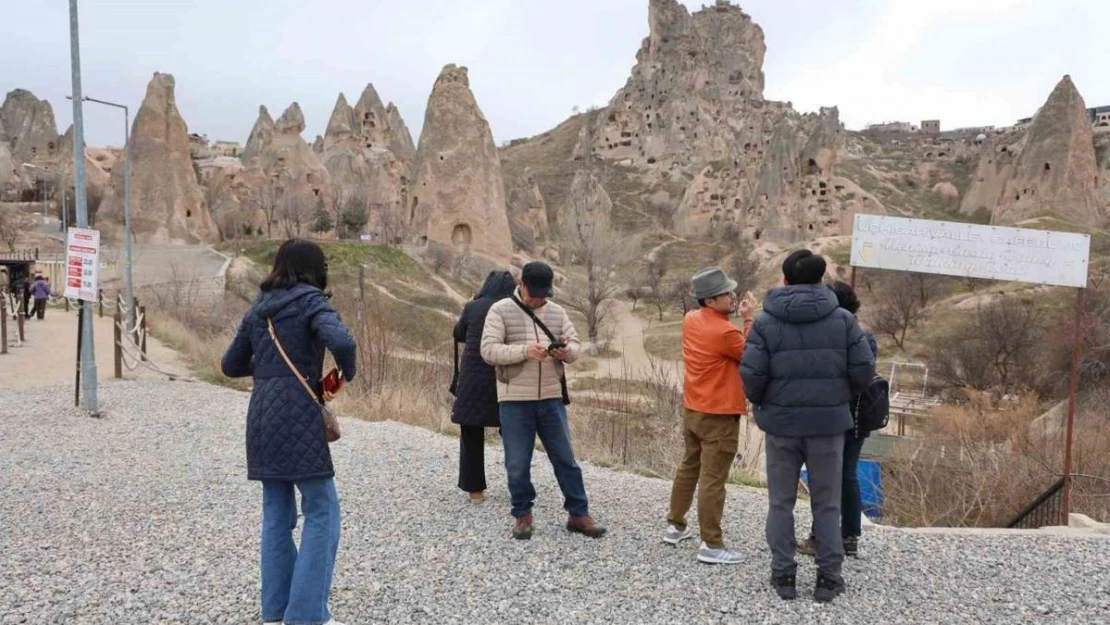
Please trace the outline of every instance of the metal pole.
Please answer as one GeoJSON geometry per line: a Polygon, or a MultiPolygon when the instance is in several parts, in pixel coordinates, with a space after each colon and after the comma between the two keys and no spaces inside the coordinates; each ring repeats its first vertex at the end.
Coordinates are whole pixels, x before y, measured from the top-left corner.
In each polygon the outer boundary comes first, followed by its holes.
{"type": "Polygon", "coordinates": [[[84,300],[78,300],[78,344],[76,356],[76,371],[75,386],[74,393],[75,407],[80,407],[80,399],[82,364],[82,350],[84,322],[85,320],[84,313],[86,306],[84,300]]]}
{"type": "MultiPolygon", "coordinates": [[[[69,0],[71,69],[73,113],[73,138],[77,227],[88,228],[88,212],[86,182],[84,126],[80,59],[79,26],[77,0],[69,0]]],[[[94,414],[98,412],[97,375],[93,337],[93,322],[91,308],[82,304],[80,316],[81,322],[81,330],[79,338],[79,348],[82,356],[80,364],[83,375],[84,405],[87,412],[94,414]]]]}
{"type": "Polygon", "coordinates": [[[1072,468],[1074,421],[1079,378],[1080,343],[1084,305],[1085,289],[1078,289],[1075,317],[1072,352],[1071,373],[1066,433],[1064,467],[1064,482],[1062,500],[1062,516],[1061,521],[1063,525],[1068,526],[1071,506],[1072,468]]]}
{"type": "MultiPolygon", "coordinates": [[[[133,294],[132,253],[132,230],[130,197],[131,157],[129,135],[129,109],[124,105],[125,121],[125,160],[124,183],[125,187],[124,198],[125,222],[124,226],[125,248],[125,271],[126,275],[125,290],[125,301],[132,301],[133,294]]],[[[127,323],[134,323],[136,311],[132,309],[127,311],[127,323]]]]}
{"type": "Polygon", "coordinates": [[[7,298],[7,294],[0,294],[0,354],[8,354],[7,317],[7,312],[6,308],[7,298]]]}

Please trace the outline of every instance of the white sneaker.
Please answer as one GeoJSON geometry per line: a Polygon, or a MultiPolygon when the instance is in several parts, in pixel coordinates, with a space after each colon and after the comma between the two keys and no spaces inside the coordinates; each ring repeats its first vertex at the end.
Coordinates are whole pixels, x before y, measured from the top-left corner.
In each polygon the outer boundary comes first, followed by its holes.
{"type": "Polygon", "coordinates": [[[688,527],[684,530],[679,530],[673,525],[669,525],[667,530],[663,538],[664,542],[673,545],[677,545],[686,540],[692,539],[696,537],[696,533],[692,529],[688,527]]]}
{"type": "Polygon", "coordinates": [[[704,542],[702,542],[697,557],[698,562],[712,564],[738,564],[742,563],[744,559],[742,555],[736,552],[732,552],[725,548],[711,548],[704,542]]]}
{"type": "Polygon", "coordinates": [[[325,625],[344,625],[344,624],[334,619],[330,619],[325,625]]]}

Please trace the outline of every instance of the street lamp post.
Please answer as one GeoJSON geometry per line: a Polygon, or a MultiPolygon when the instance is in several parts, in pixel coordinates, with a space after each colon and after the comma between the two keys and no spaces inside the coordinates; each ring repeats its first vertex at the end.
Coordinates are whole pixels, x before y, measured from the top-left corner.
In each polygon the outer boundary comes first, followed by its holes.
{"type": "MultiPolygon", "coordinates": [[[[129,118],[129,108],[124,105],[85,96],[82,101],[92,102],[124,110],[125,120],[124,132],[125,136],[124,189],[125,286],[125,296],[127,311],[127,327],[134,327],[136,311],[133,310],[133,304],[132,243],[130,197],[130,184],[131,158],[129,136],[130,123],[129,118]]],[[[72,100],[72,95],[66,97],[72,100]]]]}
{"type": "MultiPolygon", "coordinates": [[[[85,157],[84,126],[80,61],[79,26],[77,0],[69,0],[71,71],[73,102],[73,140],[77,228],[88,228],[88,214],[85,157]]],[[[80,309],[81,321],[80,343],[81,363],[80,369],[85,411],[91,414],[98,414],[97,384],[98,380],[93,337],[93,327],[92,308],[83,301],[80,309]]]]}

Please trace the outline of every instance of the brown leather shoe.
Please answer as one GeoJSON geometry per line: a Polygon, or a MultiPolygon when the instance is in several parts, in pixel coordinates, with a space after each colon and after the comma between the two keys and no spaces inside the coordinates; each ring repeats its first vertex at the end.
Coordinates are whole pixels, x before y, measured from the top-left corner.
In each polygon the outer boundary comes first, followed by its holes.
{"type": "Polygon", "coordinates": [[[816,542],[815,538],[811,536],[804,541],[796,543],[796,548],[797,552],[803,555],[814,557],[816,556],[816,542]]]}
{"type": "Polygon", "coordinates": [[[599,538],[605,535],[607,529],[597,524],[589,515],[585,516],[573,516],[569,517],[566,527],[569,532],[582,534],[591,538],[599,538]]]}
{"type": "Polygon", "coordinates": [[[533,531],[533,527],[532,516],[530,512],[526,512],[522,516],[517,517],[512,531],[513,538],[520,540],[528,540],[532,537],[533,531]]]}

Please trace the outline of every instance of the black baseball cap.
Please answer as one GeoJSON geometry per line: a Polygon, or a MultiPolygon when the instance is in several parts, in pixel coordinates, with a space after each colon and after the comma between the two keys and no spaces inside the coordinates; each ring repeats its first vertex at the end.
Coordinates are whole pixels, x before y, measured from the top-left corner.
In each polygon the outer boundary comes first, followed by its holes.
{"type": "Polygon", "coordinates": [[[534,298],[545,299],[551,297],[554,274],[550,266],[543,262],[535,261],[527,264],[523,267],[521,280],[528,290],[528,294],[534,298]]]}

